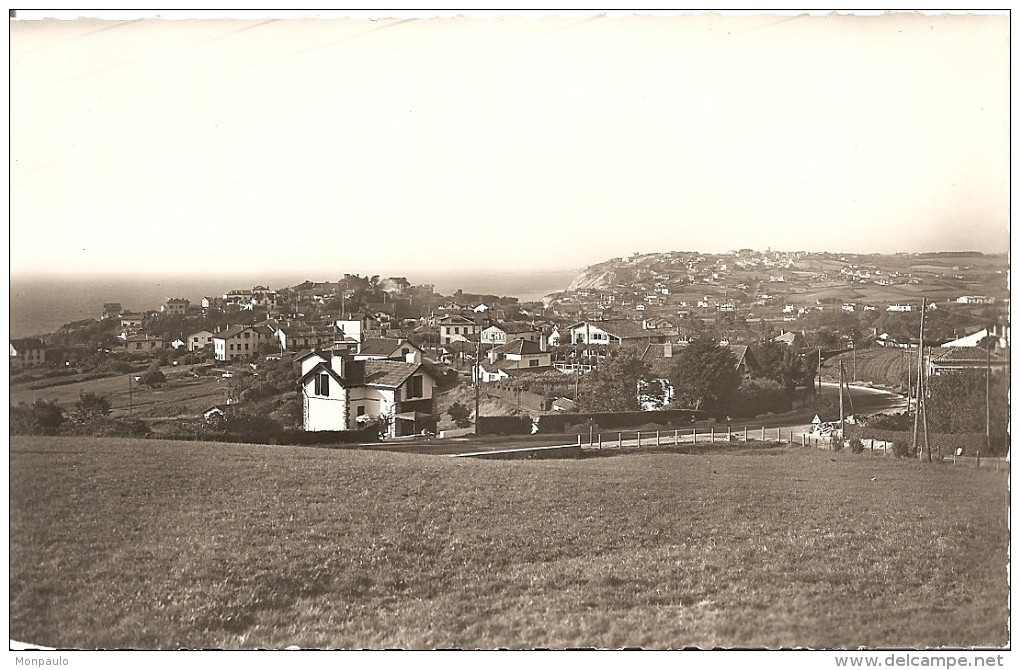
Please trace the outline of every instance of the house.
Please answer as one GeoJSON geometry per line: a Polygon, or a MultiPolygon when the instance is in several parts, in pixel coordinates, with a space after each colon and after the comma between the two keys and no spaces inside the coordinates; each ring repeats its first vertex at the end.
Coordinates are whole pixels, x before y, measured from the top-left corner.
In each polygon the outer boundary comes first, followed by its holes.
{"type": "Polygon", "coordinates": [[[200,350],[206,347],[211,347],[213,344],[213,332],[206,330],[202,330],[188,335],[187,340],[188,351],[192,352],[200,350]]]}
{"type": "Polygon", "coordinates": [[[470,338],[478,333],[478,327],[476,323],[470,319],[459,315],[450,315],[440,319],[438,323],[440,330],[440,344],[448,344],[458,341],[468,341],[470,338]]]}
{"type": "Polygon", "coordinates": [[[495,324],[481,330],[480,338],[481,344],[496,347],[504,345],[508,342],[519,339],[534,342],[543,343],[543,333],[539,328],[530,324],[519,322],[509,322],[501,324],[495,324]]]}
{"type": "Polygon", "coordinates": [[[912,311],[912,306],[908,304],[892,304],[886,307],[886,312],[903,312],[903,313],[912,311]]]}
{"type": "Polygon", "coordinates": [[[1009,361],[1009,349],[994,348],[991,352],[982,347],[968,347],[964,346],[933,350],[933,354],[927,357],[927,366],[929,375],[939,375],[966,370],[974,370],[983,371],[987,369],[998,372],[1008,369],[1009,361]]]}
{"type": "Polygon", "coordinates": [[[348,314],[346,318],[334,320],[333,325],[338,332],[334,334],[339,338],[342,336],[343,341],[354,342],[360,342],[367,337],[367,332],[369,329],[369,318],[364,314],[357,313],[355,314],[348,314]]]}
{"type": "Polygon", "coordinates": [[[970,335],[947,342],[941,345],[942,348],[961,347],[984,347],[986,338],[992,337],[997,339],[995,346],[1001,349],[1006,347],[1006,339],[1004,330],[1000,327],[996,326],[990,330],[986,328],[970,335]]]}
{"type": "Polygon", "coordinates": [[[421,364],[424,359],[424,353],[422,349],[412,342],[401,338],[367,338],[366,340],[358,344],[353,355],[353,360],[382,360],[389,359],[421,364]]]}
{"type": "Polygon", "coordinates": [[[504,360],[498,363],[484,362],[479,364],[477,368],[479,379],[481,383],[487,383],[496,382],[510,378],[510,374],[504,369],[504,360]]]}
{"type": "Polygon", "coordinates": [[[190,301],[186,299],[174,298],[168,298],[165,303],[161,306],[161,312],[173,316],[182,316],[186,315],[190,306],[190,301]]]}
{"type": "Polygon", "coordinates": [[[178,350],[183,348],[187,346],[187,344],[183,339],[177,338],[172,341],[169,346],[174,350],[178,350]]]}
{"type": "Polygon", "coordinates": [[[111,303],[104,303],[102,312],[101,319],[111,319],[120,317],[123,311],[122,307],[120,303],[113,302],[111,303]]]}
{"type": "Polygon", "coordinates": [[[570,341],[575,344],[599,344],[620,346],[626,344],[643,344],[651,342],[663,342],[668,339],[669,335],[658,329],[648,329],[641,323],[627,319],[613,319],[598,321],[584,321],[570,326],[570,341]]]}
{"type": "Polygon", "coordinates": [[[542,349],[539,343],[529,340],[518,339],[493,349],[489,353],[490,363],[499,362],[504,369],[526,369],[547,368],[552,366],[551,353],[542,349]]]}
{"type": "Polygon", "coordinates": [[[484,303],[480,303],[480,304],[474,307],[473,310],[476,313],[484,313],[489,311],[490,307],[484,303]]]}
{"type": "Polygon", "coordinates": [[[299,357],[302,373],[298,383],[302,396],[303,426],[306,431],[332,431],[353,430],[375,423],[379,425],[382,433],[390,438],[416,434],[426,428],[434,428],[435,420],[431,417],[435,379],[423,365],[395,360],[353,360],[346,352],[312,353],[299,357]]]}
{"type": "Polygon", "coordinates": [[[39,338],[23,338],[21,339],[13,339],[9,341],[10,346],[9,351],[9,361],[11,370],[22,369],[32,366],[45,364],[47,355],[47,347],[39,338]]]}
{"type": "Polygon", "coordinates": [[[956,299],[956,303],[961,304],[968,304],[989,305],[995,303],[995,298],[986,296],[968,296],[964,295],[956,299]]]}
{"type": "Polygon", "coordinates": [[[754,375],[760,368],[759,364],[748,346],[744,345],[728,345],[736,360],[736,368],[743,378],[748,378],[754,375]]]}
{"type": "Polygon", "coordinates": [[[203,410],[202,415],[205,420],[210,421],[214,419],[220,419],[224,417],[225,413],[223,409],[220,406],[214,405],[203,410]]]}
{"type": "Polygon", "coordinates": [[[801,333],[793,332],[781,332],[781,334],[772,338],[772,342],[784,344],[784,345],[795,348],[801,348],[806,345],[806,341],[804,337],[801,333]]]}
{"type": "Polygon", "coordinates": [[[268,310],[277,308],[278,298],[278,293],[264,286],[255,286],[252,290],[251,303],[253,307],[263,308],[268,310]]]}
{"type": "Polygon", "coordinates": [[[214,358],[218,361],[230,361],[255,355],[260,344],[270,341],[271,337],[261,329],[248,325],[240,325],[213,335],[214,358]]]}
{"type": "Polygon", "coordinates": [[[551,410],[559,412],[571,412],[576,410],[577,408],[576,402],[569,398],[563,397],[558,397],[551,403],[551,410]]]}
{"type": "Polygon", "coordinates": [[[223,300],[225,305],[239,307],[243,309],[251,309],[253,295],[251,290],[243,289],[233,290],[223,294],[223,300]]]}
{"type": "Polygon", "coordinates": [[[294,351],[331,346],[337,337],[337,333],[332,329],[311,327],[302,322],[297,322],[280,326],[272,332],[272,337],[278,340],[281,349],[287,351],[294,351]]]}
{"type": "Polygon", "coordinates": [[[125,312],[121,315],[120,324],[121,328],[127,331],[133,331],[141,328],[144,320],[142,315],[138,314],[133,314],[125,312]]]}
{"type": "Polygon", "coordinates": [[[124,338],[123,346],[126,353],[147,353],[158,350],[164,349],[164,342],[162,338],[149,335],[150,334],[138,334],[136,335],[130,335],[124,338]]]}

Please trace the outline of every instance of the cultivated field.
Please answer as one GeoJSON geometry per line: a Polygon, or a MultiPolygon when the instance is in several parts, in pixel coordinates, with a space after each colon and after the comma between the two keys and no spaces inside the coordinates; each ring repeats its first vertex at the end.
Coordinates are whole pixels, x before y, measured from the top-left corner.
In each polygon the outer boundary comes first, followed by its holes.
{"type": "Polygon", "coordinates": [[[407,454],[129,439],[11,438],[10,589],[11,638],[56,647],[345,647],[460,648],[758,646],[858,647],[1006,645],[1006,480],[1002,472],[806,449],[738,449],[694,455],[653,452],[567,461],[485,461],[407,454]]]}
{"type": "Polygon", "coordinates": [[[895,388],[900,387],[905,388],[905,381],[908,371],[908,360],[910,371],[916,375],[917,365],[917,350],[876,347],[857,351],[856,355],[852,352],[845,352],[824,362],[822,368],[823,379],[839,380],[839,362],[843,363],[846,374],[852,378],[856,366],[856,380],[895,388]]]}
{"type": "Polygon", "coordinates": [[[150,414],[165,416],[161,411],[167,407],[183,409],[191,416],[197,416],[212,404],[225,402],[229,382],[216,375],[194,376],[191,372],[192,366],[179,367],[166,366],[160,369],[168,379],[164,388],[152,389],[136,383],[129,387],[129,375],[125,373],[112,377],[34,388],[39,382],[13,384],[10,388],[10,402],[16,404],[20,402],[30,403],[39,398],[55,401],[69,411],[73,410],[81,392],[103,393],[111,402],[114,416],[127,416],[130,410],[141,416],[150,414]]]}

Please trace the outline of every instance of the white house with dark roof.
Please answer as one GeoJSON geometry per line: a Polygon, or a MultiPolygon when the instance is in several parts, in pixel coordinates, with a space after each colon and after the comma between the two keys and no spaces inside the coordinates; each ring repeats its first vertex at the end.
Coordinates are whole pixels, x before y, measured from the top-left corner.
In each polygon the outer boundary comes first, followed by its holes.
{"type": "Polygon", "coordinates": [[[212,347],[214,333],[207,330],[203,330],[189,334],[187,338],[188,351],[191,352],[200,350],[208,346],[212,347]]]}
{"type": "Polygon", "coordinates": [[[440,344],[447,344],[460,341],[468,341],[478,334],[478,325],[472,320],[459,315],[450,315],[444,317],[438,321],[440,332],[440,344]]]}
{"type": "Polygon", "coordinates": [[[399,360],[355,360],[346,352],[310,352],[299,358],[302,373],[298,383],[302,395],[303,425],[305,431],[333,431],[354,430],[376,423],[388,437],[396,437],[415,434],[426,428],[434,428],[435,420],[431,417],[435,380],[423,365],[399,360]]]}
{"type": "Polygon", "coordinates": [[[399,338],[367,338],[355,347],[354,360],[381,360],[390,359],[421,364],[424,358],[424,353],[422,349],[412,342],[399,338]]]}
{"type": "Polygon", "coordinates": [[[539,327],[524,322],[508,322],[499,324],[494,324],[480,331],[480,340],[482,345],[501,346],[513,340],[522,340],[536,342],[541,344],[543,340],[543,333],[539,327]]]}
{"type": "Polygon", "coordinates": [[[489,359],[492,364],[498,363],[504,370],[518,370],[547,368],[552,365],[551,352],[543,350],[538,342],[518,339],[493,349],[489,353],[489,359]]]}
{"type": "Polygon", "coordinates": [[[271,341],[272,337],[266,329],[247,325],[240,325],[213,335],[214,358],[218,361],[230,361],[255,355],[260,344],[271,341]]]}
{"type": "Polygon", "coordinates": [[[31,366],[44,364],[46,361],[47,347],[39,338],[23,338],[21,339],[13,339],[9,341],[9,361],[11,369],[21,369],[31,366]]]}
{"type": "Polygon", "coordinates": [[[598,321],[584,321],[570,326],[570,341],[575,344],[594,344],[613,345],[659,343],[665,342],[670,336],[660,329],[648,329],[640,322],[627,319],[613,319],[598,321]]]}

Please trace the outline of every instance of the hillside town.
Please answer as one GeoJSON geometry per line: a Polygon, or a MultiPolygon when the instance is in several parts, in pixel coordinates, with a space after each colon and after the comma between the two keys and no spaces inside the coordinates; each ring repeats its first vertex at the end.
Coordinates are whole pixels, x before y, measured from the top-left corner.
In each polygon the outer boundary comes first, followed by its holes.
{"type": "MultiPolygon", "coordinates": [[[[633,254],[588,267],[563,291],[524,304],[514,297],[457,292],[445,297],[428,284],[412,285],[406,278],[351,275],[279,288],[257,285],[195,300],[171,296],[160,306],[146,309],[109,302],[97,307],[96,318],[70,323],[48,335],[9,341],[12,386],[58,374],[66,381],[149,370],[157,387],[176,369],[220,381],[218,403],[174,405],[175,414],[205,421],[246,407],[308,431],[376,431],[384,439],[472,426],[479,414],[528,416],[583,411],[690,409],[720,417],[800,406],[817,380],[836,376],[828,361],[852,351],[856,381],[858,356],[863,363],[878,351],[897,352],[883,359],[902,368],[905,352],[917,348],[922,308],[926,314],[925,365],[932,374],[989,366],[1003,370],[1008,363],[1007,312],[1003,259],[975,254],[904,254],[881,256],[740,250],[723,254],[684,252],[633,254]],[[692,342],[705,343],[724,355],[736,378],[727,403],[676,387],[692,363],[692,342]],[[630,395],[606,393],[604,372],[626,360],[633,376],[630,395]]],[[[869,381],[910,393],[910,369],[869,381]]]]}

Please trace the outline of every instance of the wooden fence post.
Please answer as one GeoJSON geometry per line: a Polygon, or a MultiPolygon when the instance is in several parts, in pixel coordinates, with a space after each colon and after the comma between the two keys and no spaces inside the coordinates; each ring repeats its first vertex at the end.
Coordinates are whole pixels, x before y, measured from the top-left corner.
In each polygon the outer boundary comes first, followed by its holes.
{"type": "Polygon", "coordinates": [[[679,444],[679,431],[678,429],[674,431],[674,446],[678,446],[679,444]]]}
{"type": "Polygon", "coordinates": [[[733,441],[732,440],[732,433],[731,426],[727,425],[727,442],[733,441]]]}
{"type": "Polygon", "coordinates": [[[640,448],[641,446],[641,433],[639,430],[637,433],[637,447],[640,448]]]}
{"type": "Polygon", "coordinates": [[[660,431],[656,429],[656,447],[660,447],[660,431]]]}
{"type": "Polygon", "coordinates": [[[618,434],[618,448],[622,448],[622,432],[621,432],[619,433],[618,434]]]}
{"type": "Polygon", "coordinates": [[[602,440],[601,433],[599,433],[598,436],[598,449],[601,450],[602,448],[602,440]]]}
{"type": "Polygon", "coordinates": [[[697,444],[697,429],[698,428],[694,427],[693,432],[693,443],[696,444],[697,444]]]}
{"type": "Polygon", "coordinates": [[[743,441],[746,443],[748,440],[748,429],[746,425],[745,425],[743,433],[743,441]]]}
{"type": "Polygon", "coordinates": [[[763,427],[762,425],[761,432],[761,440],[764,442],[766,438],[765,429],[764,425],[763,427]]]}
{"type": "Polygon", "coordinates": [[[715,442],[715,432],[714,425],[711,429],[711,435],[710,442],[713,443],[715,442]]]}

